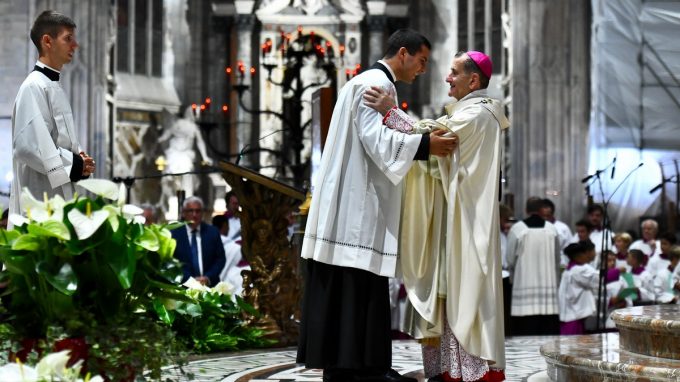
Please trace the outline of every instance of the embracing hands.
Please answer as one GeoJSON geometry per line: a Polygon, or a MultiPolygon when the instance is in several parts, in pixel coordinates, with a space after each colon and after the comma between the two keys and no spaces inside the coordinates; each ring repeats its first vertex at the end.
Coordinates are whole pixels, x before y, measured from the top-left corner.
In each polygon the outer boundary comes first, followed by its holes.
{"type": "Polygon", "coordinates": [[[371,88],[365,91],[363,98],[366,105],[372,108],[377,111],[384,116],[389,110],[396,106],[396,102],[385,90],[380,87],[375,86],[371,86],[371,88]]]}

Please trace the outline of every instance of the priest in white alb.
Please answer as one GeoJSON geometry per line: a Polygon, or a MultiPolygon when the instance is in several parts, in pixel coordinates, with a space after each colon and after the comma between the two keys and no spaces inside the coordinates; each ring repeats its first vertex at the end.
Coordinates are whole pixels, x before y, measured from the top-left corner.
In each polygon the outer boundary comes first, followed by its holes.
{"type": "Polygon", "coordinates": [[[21,190],[26,187],[34,195],[41,197],[45,194],[49,197],[59,195],[68,201],[74,194],[74,182],[89,177],[95,170],[94,160],[81,150],[71,108],[68,99],[59,82],[62,66],[71,61],[78,46],[75,36],[75,23],[68,17],[56,12],[49,10],[41,13],[36,19],[31,30],[31,39],[38,50],[39,56],[34,68],[22,84],[15,101],[12,117],[13,159],[13,171],[14,175],[10,198],[10,214],[21,214],[21,190]]]}
{"type": "Polygon", "coordinates": [[[449,95],[458,100],[446,106],[446,115],[436,120],[415,121],[394,106],[394,101],[382,90],[373,88],[365,96],[367,104],[384,114],[386,126],[415,134],[443,130],[460,138],[459,148],[449,157],[437,158],[413,167],[405,179],[405,193],[401,234],[401,267],[410,305],[407,311],[405,331],[422,341],[425,376],[431,381],[503,381],[505,365],[502,288],[498,206],[502,149],[502,131],[510,126],[500,102],[489,97],[486,91],[492,72],[491,59],[481,52],[469,51],[456,54],[446,81],[450,86],[449,95]]]}

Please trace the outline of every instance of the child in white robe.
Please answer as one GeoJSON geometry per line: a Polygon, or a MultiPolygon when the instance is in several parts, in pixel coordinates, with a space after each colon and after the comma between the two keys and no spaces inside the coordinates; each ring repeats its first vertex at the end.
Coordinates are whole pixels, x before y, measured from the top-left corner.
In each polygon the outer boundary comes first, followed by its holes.
{"type": "Polygon", "coordinates": [[[653,282],[654,277],[652,273],[645,269],[645,265],[646,255],[640,250],[633,249],[629,251],[627,260],[628,264],[631,268],[630,272],[622,274],[619,280],[620,287],[618,291],[623,291],[632,288],[636,289],[635,295],[616,295],[611,297],[610,301],[610,305],[617,305],[625,299],[627,307],[652,302],[654,301],[653,282]]]}
{"type": "Polygon", "coordinates": [[[669,254],[671,249],[676,242],[676,238],[674,232],[664,232],[659,237],[660,249],[660,253],[655,253],[650,256],[646,269],[652,273],[652,275],[656,275],[660,271],[667,268],[670,263],[669,258],[669,254]]]}
{"type": "Polygon", "coordinates": [[[680,261],[680,246],[673,246],[668,254],[670,263],[669,266],[657,272],[654,279],[654,291],[656,302],[666,304],[676,304],[680,303],[680,280],[678,280],[678,264],[680,261]]]}
{"type": "Polygon", "coordinates": [[[596,306],[594,294],[598,287],[599,273],[589,264],[593,259],[595,253],[593,244],[589,241],[569,244],[563,251],[568,256],[569,262],[565,271],[563,272],[559,288],[558,297],[561,335],[576,335],[585,333],[584,323],[586,318],[593,315],[596,311],[596,306]]]}

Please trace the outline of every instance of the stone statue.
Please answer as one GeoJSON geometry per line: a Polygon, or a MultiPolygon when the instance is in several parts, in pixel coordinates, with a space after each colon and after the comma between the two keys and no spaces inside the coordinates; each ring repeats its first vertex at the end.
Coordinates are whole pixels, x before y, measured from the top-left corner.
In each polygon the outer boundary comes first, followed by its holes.
{"type": "MultiPolygon", "coordinates": [[[[195,120],[192,110],[189,106],[185,112],[183,117],[179,118],[164,110],[162,115],[163,125],[163,131],[157,142],[161,144],[168,143],[164,150],[164,154],[167,165],[165,172],[174,174],[194,171],[196,155],[194,145],[198,150],[202,163],[212,165],[212,159],[208,156],[205,143],[195,120]]],[[[163,178],[163,204],[180,189],[185,191],[188,197],[192,195],[198,184],[197,178],[193,173],[180,176],[163,178]]]]}
{"type": "Polygon", "coordinates": [[[308,15],[314,15],[325,6],[329,5],[329,0],[292,0],[292,7],[296,8],[296,9],[300,10],[308,15]]]}

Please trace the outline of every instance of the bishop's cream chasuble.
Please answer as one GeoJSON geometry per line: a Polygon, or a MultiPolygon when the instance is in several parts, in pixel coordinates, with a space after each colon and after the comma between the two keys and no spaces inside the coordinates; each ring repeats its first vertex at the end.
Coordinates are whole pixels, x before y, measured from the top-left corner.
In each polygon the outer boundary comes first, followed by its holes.
{"type": "Polygon", "coordinates": [[[404,213],[401,234],[401,267],[411,306],[407,316],[407,331],[417,339],[442,336],[444,315],[457,340],[466,352],[486,360],[495,368],[501,369],[505,367],[499,216],[498,202],[501,155],[501,131],[510,126],[499,101],[487,98],[485,91],[477,91],[446,107],[447,114],[435,121],[423,120],[416,123],[414,132],[422,132],[438,128],[446,128],[456,133],[460,140],[459,148],[449,157],[431,159],[429,164],[414,166],[405,181],[404,213]]]}

